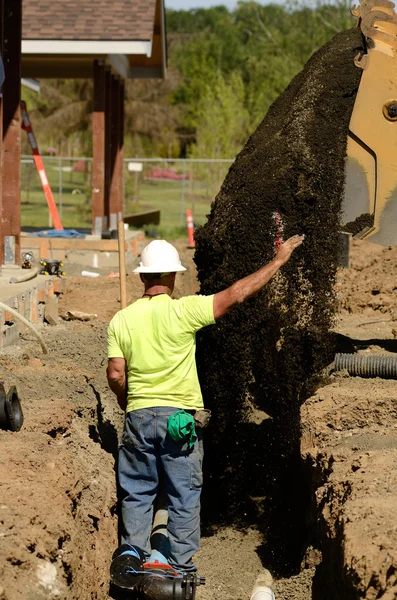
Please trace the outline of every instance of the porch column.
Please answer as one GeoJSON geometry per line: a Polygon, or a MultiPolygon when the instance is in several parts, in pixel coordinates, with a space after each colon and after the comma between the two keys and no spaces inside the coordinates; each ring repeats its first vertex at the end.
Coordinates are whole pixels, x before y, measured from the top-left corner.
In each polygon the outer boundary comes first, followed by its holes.
{"type": "MultiPolygon", "coordinates": [[[[0,99],[0,273],[1,271],[1,266],[4,261],[4,239],[3,235],[2,210],[2,205],[3,201],[2,196],[2,178],[1,174],[3,173],[3,97],[2,90],[1,88],[0,99]]],[[[4,4],[5,0],[0,0],[0,51],[1,57],[3,57],[4,39],[4,4]]]]}
{"type": "Polygon", "coordinates": [[[111,172],[109,204],[109,229],[113,230],[117,228],[117,224],[122,214],[120,207],[121,186],[120,175],[120,154],[119,150],[120,142],[120,78],[117,76],[112,76],[111,81],[111,163],[110,168],[111,172]]]}
{"type": "Polygon", "coordinates": [[[21,80],[21,48],[22,26],[22,0],[6,0],[4,7],[4,26],[3,59],[5,71],[5,81],[3,87],[3,117],[2,121],[3,129],[2,135],[3,143],[2,198],[2,229],[4,256],[3,264],[20,264],[21,190],[20,186],[21,170],[21,123],[20,102],[21,80]]]}
{"type": "Polygon", "coordinates": [[[93,115],[92,129],[93,133],[93,151],[92,174],[92,232],[100,236],[104,227],[105,205],[105,146],[106,142],[105,135],[106,86],[106,75],[104,62],[97,59],[94,63],[93,115]]]}

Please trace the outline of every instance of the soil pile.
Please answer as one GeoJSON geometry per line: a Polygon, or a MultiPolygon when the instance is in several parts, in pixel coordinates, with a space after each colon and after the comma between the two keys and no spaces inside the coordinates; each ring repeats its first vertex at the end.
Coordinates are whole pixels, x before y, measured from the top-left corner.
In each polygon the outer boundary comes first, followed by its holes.
{"type": "Polygon", "coordinates": [[[44,335],[50,354],[42,356],[37,342],[3,350],[0,360],[1,377],[7,387],[17,385],[25,416],[24,428],[18,433],[0,431],[1,454],[0,467],[1,494],[0,513],[0,599],[5,600],[54,598],[73,599],[106,598],[109,586],[108,572],[110,556],[117,543],[117,503],[114,467],[118,441],[117,431],[122,427],[123,415],[114,402],[105,378],[106,338],[103,324],[71,323],[45,329],[44,335]]]}
{"type": "Polygon", "coordinates": [[[363,241],[353,241],[353,248],[351,264],[351,268],[342,270],[338,275],[336,288],[341,312],[345,312],[357,314],[362,313],[384,319],[384,315],[395,316],[397,311],[397,247],[385,247],[363,241]]]}
{"type": "Polygon", "coordinates": [[[335,308],[333,286],[336,272],[339,213],[344,181],[344,164],[348,126],[361,74],[352,59],[362,47],[361,33],[356,29],[340,34],[316,53],[273,105],[232,166],[212,207],[207,224],[196,233],[196,261],[202,294],[215,293],[257,269],[273,257],[277,228],[275,213],[281,214],[284,239],[296,233],[306,234],[305,244],[272,283],[256,297],[201,334],[198,355],[200,377],[206,403],[214,412],[212,431],[207,449],[212,458],[207,470],[213,494],[206,501],[212,517],[217,506],[218,516],[249,517],[253,510],[256,519],[265,495],[280,511],[282,522],[271,517],[277,528],[267,545],[278,559],[270,562],[281,571],[290,558],[297,557],[302,537],[299,528],[303,498],[302,484],[298,485],[299,469],[299,406],[309,393],[311,378],[332,356],[328,335],[335,308]]]}
{"type": "MultiPolygon", "coordinates": [[[[397,593],[397,531],[395,525],[395,508],[397,500],[397,444],[396,425],[397,405],[395,380],[349,378],[342,373],[331,376],[330,384],[322,388],[302,406],[302,455],[312,479],[312,514],[320,535],[323,560],[314,578],[313,599],[330,600],[370,600],[375,598],[394,599],[397,593]]],[[[375,351],[367,344],[366,353],[375,351]]]]}

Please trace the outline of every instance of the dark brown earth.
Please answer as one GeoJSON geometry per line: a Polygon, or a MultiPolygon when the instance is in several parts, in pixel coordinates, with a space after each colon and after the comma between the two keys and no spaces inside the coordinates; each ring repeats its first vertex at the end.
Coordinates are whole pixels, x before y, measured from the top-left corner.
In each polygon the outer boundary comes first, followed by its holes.
{"type": "Polygon", "coordinates": [[[284,239],[296,233],[306,234],[306,240],[280,275],[256,297],[231,313],[217,325],[202,332],[199,339],[198,364],[206,403],[215,410],[216,435],[211,440],[210,453],[218,458],[207,466],[207,494],[203,503],[212,518],[256,520],[261,511],[269,517],[268,543],[262,548],[262,555],[278,573],[290,574],[298,570],[306,542],[304,512],[307,491],[301,483],[299,445],[300,427],[299,406],[312,391],[312,376],[332,360],[334,346],[328,334],[335,309],[334,284],[336,268],[338,220],[344,180],[344,165],[348,126],[361,73],[352,60],[362,45],[361,31],[355,29],[338,35],[314,55],[303,70],[276,101],[234,162],[213,204],[208,221],[196,234],[197,248],[195,259],[202,293],[213,293],[254,271],[273,257],[276,234],[275,211],[281,215],[284,239]],[[263,412],[262,423],[252,422],[251,413],[259,409],[263,412]],[[269,512],[275,505],[283,515],[282,522],[269,512]]]}

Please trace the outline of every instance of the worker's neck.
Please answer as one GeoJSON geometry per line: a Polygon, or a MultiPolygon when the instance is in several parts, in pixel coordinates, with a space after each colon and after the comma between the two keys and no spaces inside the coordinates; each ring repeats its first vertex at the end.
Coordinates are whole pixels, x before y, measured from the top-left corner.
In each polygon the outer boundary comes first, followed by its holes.
{"type": "Polygon", "coordinates": [[[145,296],[153,296],[163,294],[171,295],[173,290],[170,287],[162,285],[151,285],[153,286],[147,285],[149,286],[145,286],[145,296]]]}

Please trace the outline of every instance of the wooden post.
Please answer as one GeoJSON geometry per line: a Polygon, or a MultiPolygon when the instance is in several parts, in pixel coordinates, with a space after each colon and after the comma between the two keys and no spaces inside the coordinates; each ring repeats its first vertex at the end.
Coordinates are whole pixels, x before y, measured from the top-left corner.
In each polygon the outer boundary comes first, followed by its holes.
{"type": "Polygon", "coordinates": [[[120,127],[120,79],[116,76],[111,76],[111,138],[110,142],[111,154],[111,175],[110,184],[109,207],[109,230],[117,229],[117,224],[123,215],[118,213],[120,213],[120,182],[119,153],[120,127]]]}
{"type": "Polygon", "coordinates": [[[93,120],[92,124],[93,132],[93,152],[92,175],[92,233],[100,235],[104,227],[105,203],[105,146],[106,142],[105,135],[106,86],[106,78],[104,62],[101,59],[94,61],[94,80],[93,103],[93,120]]]}
{"type": "Polygon", "coordinates": [[[4,263],[20,263],[20,235],[21,213],[20,183],[21,169],[21,116],[20,109],[21,65],[22,13],[22,0],[6,0],[4,10],[4,30],[7,34],[4,40],[3,58],[5,71],[5,81],[3,87],[3,148],[2,193],[2,235],[4,251],[4,263]]]}
{"type": "MultiPolygon", "coordinates": [[[[3,235],[2,212],[2,184],[3,162],[3,96],[0,92],[0,272],[1,270],[1,266],[4,261],[4,239],[3,235]]],[[[0,53],[3,58],[4,36],[4,4],[5,0],[0,0],[0,53]]]]}
{"type": "Polygon", "coordinates": [[[124,210],[124,140],[124,113],[125,91],[125,85],[123,79],[120,82],[119,107],[119,138],[118,153],[117,162],[119,175],[119,188],[120,192],[119,197],[119,220],[123,220],[124,210]]]}
{"type": "Polygon", "coordinates": [[[124,225],[124,221],[118,221],[118,238],[119,260],[119,267],[120,289],[120,297],[121,309],[126,308],[127,304],[126,283],[126,277],[125,254],[125,244],[124,225]]]}
{"type": "MultiPolygon", "coordinates": [[[[112,159],[111,136],[112,114],[111,89],[112,87],[112,76],[110,67],[106,65],[105,68],[105,186],[104,209],[104,229],[109,229],[110,225],[109,218],[110,190],[112,174],[112,159]]],[[[113,227],[116,228],[117,224],[113,227]]]]}

